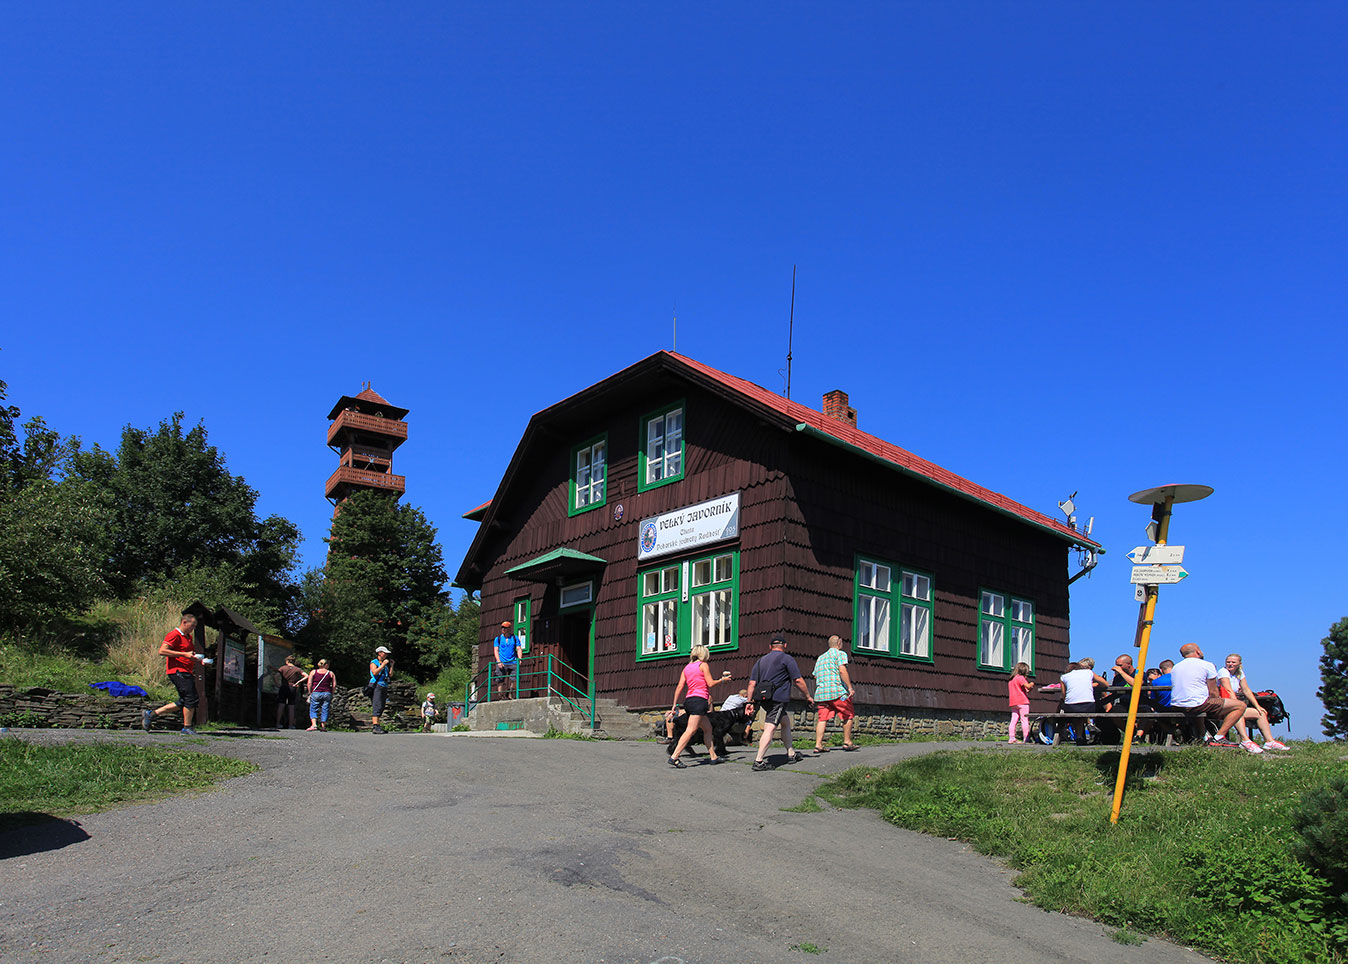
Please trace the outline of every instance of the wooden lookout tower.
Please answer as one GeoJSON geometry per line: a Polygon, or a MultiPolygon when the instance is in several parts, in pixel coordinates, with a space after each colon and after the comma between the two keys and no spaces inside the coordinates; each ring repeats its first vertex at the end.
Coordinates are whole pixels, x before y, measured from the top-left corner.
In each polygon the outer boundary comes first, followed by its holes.
{"type": "Polygon", "coordinates": [[[356,396],[341,396],[330,412],[327,444],[340,454],[340,465],[327,480],[325,498],[337,505],[355,491],[367,489],[391,493],[398,499],[405,491],[405,476],[392,474],[393,451],[407,439],[407,424],[403,420],[410,410],[394,406],[373,390],[368,381],[356,396]]]}

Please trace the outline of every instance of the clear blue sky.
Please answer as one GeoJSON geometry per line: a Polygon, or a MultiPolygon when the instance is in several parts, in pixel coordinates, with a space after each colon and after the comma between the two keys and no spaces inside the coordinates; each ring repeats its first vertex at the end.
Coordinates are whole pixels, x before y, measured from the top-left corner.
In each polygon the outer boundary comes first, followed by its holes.
{"type": "Polygon", "coordinates": [[[1189,580],[1161,595],[1153,654],[1198,640],[1211,657],[1242,650],[1254,680],[1288,695],[1297,735],[1318,732],[1318,641],[1347,608],[1343,373],[1348,272],[1348,8],[1340,4],[509,4],[65,4],[45,1],[0,10],[0,372],[14,403],[64,432],[112,447],[123,425],[152,426],[178,408],[199,420],[271,511],[302,526],[307,564],[320,563],[330,510],[322,488],[337,459],[324,445],[327,409],[365,381],[410,412],[411,437],[394,464],[439,530],[452,572],[474,533],[459,514],[491,496],[530,414],[671,343],[675,304],[680,351],[774,389],[782,386],[792,263],[799,264],[793,397],[814,405],[832,388],[848,390],[865,429],[1049,514],[1071,490],[1110,554],[1072,593],[1074,653],[1106,661],[1131,648],[1136,613],[1124,553],[1139,542],[1148,513],[1125,496],[1171,480],[1210,484],[1215,496],[1177,511],[1171,541],[1188,545],[1189,580]]]}

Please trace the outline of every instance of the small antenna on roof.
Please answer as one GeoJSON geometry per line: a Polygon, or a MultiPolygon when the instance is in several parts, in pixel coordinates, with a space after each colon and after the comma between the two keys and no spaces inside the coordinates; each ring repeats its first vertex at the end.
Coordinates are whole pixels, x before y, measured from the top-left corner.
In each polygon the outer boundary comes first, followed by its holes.
{"type": "Polygon", "coordinates": [[[786,397],[789,401],[791,394],[791,380],[794,310],[794,300],[796,276],[796,265],[793,264],[792,282],[790,308],[787,363],[786,370],[786,397]]]}
{"type": "Polygon", "coordinates": [[[677,306],[675,302],[673,309],[673,351],[677,353],[677,306]]]}

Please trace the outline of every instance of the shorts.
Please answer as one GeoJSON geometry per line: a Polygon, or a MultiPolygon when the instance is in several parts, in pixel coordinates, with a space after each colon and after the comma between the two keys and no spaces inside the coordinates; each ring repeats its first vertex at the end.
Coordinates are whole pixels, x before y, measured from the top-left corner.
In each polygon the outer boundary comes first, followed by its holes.
{"type": "Polygon", "coordinates": [[[765,725],[779,726],[784,716],[789,717],[789,704],[786,700],[780,702],[767,699],[763,699],[758,701],[765,715],[765,725]]]}
{"type": "Polygon", "coordinates": [[[698,697],[685,697],[683,705],[687,713],[691,715],[707,716],[710,711],[710,703],[706,698],[698,697]]]}
{"type": "Polygon", "coordinates": [[[296,706],[298,699],[298,690],[285,683],[278,685],[277,700],[279,706],[296,706]]]}
{"type": "Polygon", "coordinates": [[[170,681],[174,683],[179,695],[174,704],[185,709],[195,708],[198,704],[199,698],[195,677],[191,672],[179,671],[168,674],[170,681]]]}
{"type": "Polygon", "coordinates": [[[1180,708],[1186,715],[1195,716],[1199,714],[1220,715],[1224,708],[1224,700],[1220,698],[1211,698],[1199,705],[1194,707],[1184,707],[1180,708]]]}
{"type": "Polygon", "coordinates": [[[817,702],[818,720],[828,721],[836,717],[845,722],[851,720],[855,715],[852,698],[848,697],[840,699],[817,702]]]}

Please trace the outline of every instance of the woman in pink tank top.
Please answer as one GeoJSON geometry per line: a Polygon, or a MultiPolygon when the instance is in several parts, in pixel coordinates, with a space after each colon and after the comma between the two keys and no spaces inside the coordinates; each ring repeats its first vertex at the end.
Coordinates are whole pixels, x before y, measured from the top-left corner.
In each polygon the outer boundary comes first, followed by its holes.
{"type": "Polygon", "coordinates": [[[701,731],[703,740],[711,755],[710,764],[719,764],[721,760],[714,747],[713,731],[708,716],[710,709],[710,692],[713,687],[731,681],[729,672],[714,680],[706,661],[710,657],[706,646],[694,646],[691,652],[692,660],[683,670],[676,686],[671,713],[676,712],[680,697],[687,691],[683,701],[687,716],[686,727],[668,761],[671,766],[678,768],[687,767],[678,758],[696,732],[701,731]]]}

